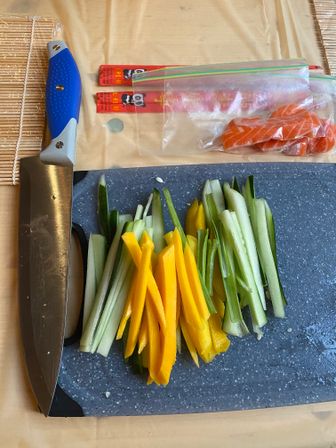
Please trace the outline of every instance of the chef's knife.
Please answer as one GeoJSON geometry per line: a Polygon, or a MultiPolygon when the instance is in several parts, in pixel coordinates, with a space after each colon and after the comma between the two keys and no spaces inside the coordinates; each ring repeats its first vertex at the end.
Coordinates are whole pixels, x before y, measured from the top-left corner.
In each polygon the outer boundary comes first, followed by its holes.
{"type": "Polygon", "coordinates": [[[27,368],[32,387],[42,413],[48,415],[54,395],[58,377],[63,347],[68,286],[68,267],[71,227],[73,168],[75,156],[76,131],[79,114],[81,95],[81,83],[78,68],[67,46],[61,40],[48,43],[49,63],[46,96],[46,106],[48,125],[51,137],[51,144],[37,156],[21,159],[20,164],[19,256],[19,296],[21,331],[27,368]]]}

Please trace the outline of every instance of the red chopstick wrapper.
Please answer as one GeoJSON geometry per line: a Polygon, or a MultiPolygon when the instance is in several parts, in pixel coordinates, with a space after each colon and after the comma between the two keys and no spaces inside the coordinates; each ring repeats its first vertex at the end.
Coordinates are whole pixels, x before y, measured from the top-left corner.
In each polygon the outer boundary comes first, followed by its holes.
{"type": "Polygon", "coordinates": [[[99,86],[132,86],[132,75],[142,73],[144,72],[164,68],[167,66],[165,65],[103,65],[99,66],[98,81],[99,86]]]}
{"type": "Polygon", "coordinates": [[[97,113],[113,113],[117,112],[126,113],[151,113],[163,112],[163,95],[159,92],[137,93],[135,94],[131,91],[123,91],[121,92],[98,92],[96,95],[96,109],[97,113]]]}

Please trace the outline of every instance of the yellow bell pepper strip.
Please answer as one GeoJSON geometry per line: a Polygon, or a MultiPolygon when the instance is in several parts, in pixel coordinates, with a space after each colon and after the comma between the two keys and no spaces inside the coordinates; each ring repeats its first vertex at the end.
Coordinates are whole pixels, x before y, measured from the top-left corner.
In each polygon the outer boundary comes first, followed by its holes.
{"type": "MultiPolygon", "coordinates": [[[[151,238],[147,232],[143,232],[142,236],[140,240],[140,245],[147,241],[152,241],[154,245],[154,241],[151,238]]],[[[153,251],[151,259],[152,272],[154,269],[152,268],[156,266],[157,254],[153,251]]]]}
{"type": "Polygon", "coordinates": [[[186,238],[187,238],[187,242],[191,249],[195,257],[196,257],[197,253],[197,238],[191,235],[187,235],[186,238]]]}
{"type": "Polygon", "coordinates": [[[176,328],[178,327],[179,323],[180,316],[181,310],[181,295],[180,290],[177,286],[176,306],[176,328]]]}
{"type": "Polygon", "coordinates": [[[148,342],[148,330],[147,315],[144,311],[142,318],[142,320],[139,332],[138,345],[138,354],[141,354],[145,347],[147,346],[148,342]]]}
{"type": "Polygon", "coordinates": [[[205,356],[202,357],[202,358],[205,363],[209,363],[212,362],[215,357],[216,357],[217,353],[213,345],[211,345],[211,347],[208,351],[205,356]]]}
{"type": "Polygon", "coordinates": [[[168,245],[173,243],[173,231],[169,231],[171,232],[167,232],[164,236],[164,238],[167,244],[168,245]]]}
{"type": "MultiPolygon", "coordinates": [[[[160,326],[163,328],[165,327],[165,318],[163,306],[161,296],[152,272],[150,269],[148,280],[148,287],[150,295],[150,299],[152,300],[160,326]]],[[[122,237],[123,240],[131,256],[136,267],[139,268],[141,259],[141,249],[137,240],[133,232],[125,232],[122,237]]],[[[153,244],[152,240],[148,237],[152,244],[153,244]]]]}
{"type": "Polygon", "coordinates": [[[121,320],[119,324],[118,331],[117,330],[116,340],[118,340],[122,338],[125,328],[129,318],[130,318],[132,310],[132,301],[134,296],[136,284],[136,275],[134,275],[129,293],[126,301],[121,320]]]}
{"type": "Polygon", "coordinates": [[[204,208],[202,202],[201,202],[198,207],[197,212],[195,218],[195,236],[194,234],[195,238],[197,234],[197,230],[204,230],[206,229],[206,225],[204,208]]]}
{"type": "MultiPolygon", "coordinates": [[[[212,343],[211,345],[205,353],[201,356],[202,360],[206,363],[208,363],[212,362],[215,357],[216,357],[217,353],[212,343]]],[[[210,330],[209,331],[210,333],[210,330]]]]}
{"type": "Polygon", "coordinates": [[[191,356],[193,360],[197,367],[199,367],[199,364],[197,352],[195,347],[189,334],[187,326],[183,315],[181,313],[180,320],[180,324],[182,333],[188,349],[191,356]]]}
{"type": "Polygon", "coordinates": [[[227,351],[230,345],[230,341],[227,336],[225,332],[222,330],[221,325],[221,320],[219,315],[211,315],[209,319],[209,326],[213,345],[217,354],[220,353],[227,351]]]}
{"type": "Polygon", "coordinates": [[[153,378],[149,377],[151,376],[149,374],[147,381],[148,382],[145,384],[150,385],[154,382],[153,378]]]}
{"type": "Polygon", "coordinates": [[[224,316],[225,309],[225,305],[222,299],[215,293],[214,292],[213,298],[212,298],[216,309],[218,314],[220,318],[223,318],[224,316]]]}
{"type": "Polygon", "coordinates": [[[180,324],[181,304],[181,295],[179,289],[177,285],[176,307],[176,344],[177,352],[180,354],[182,350],[181,343],[181,331],[180,324]]]}
{"type": "Polygon", "coordinates": [[[170,245],[161,251],[158,257],[158,266],[161,265],[158,271],[162,276],[160,281],[161,289],[160,290],[164,307],[166,320],[166,326],[162,332],[162,340],[161,355],[157,377],[162,385],[167,385],[169,381],[172,369],[176,359],[176,313],[177,291],[177,286],[175,260],[174,246],[170,245]]]}
{"type": "Polygon", "coordinates": [[[163,279],[163,272],[162,259],[161,261],[162,256],[161,251],[157,256],[157,261],[155,267],[154,274],[154,278],[160,293],[162,301],[163,306],[164,308],[163,296],[162,298],[163,279]]]}
{"type": "Polygon", "coordinates": [[[187,272],[185,264],[180,233],[176,227],[173,233],[173,241],[175,250],[176,268],[179,287],[181,294],[181,300],[184,313],[186,321],[192,326],[197,328],[202,326],[201,318],[194,299],[187,272]]]}
{"type": "Polygon", "coordinates": [[[158,322],[156,318],[153,303],[149,298],[148,294],[146,298],[146,303],[145,310],[147,319],[148,327],[148,346],[149,350],[148,357],[148,367],[149,375],[156,383],[160,383],[157,377],[159,367],[161,347],[160,334],[158,322]]]}
{"type": "Polygon", "coordinates": [[[187,323],[188,332],[197,351],[202,360],[207,363],[211,362],[214,357],[216,353],[214,349],[212,341],[208,321],[202,320],[202,328],[196,328],[192,327],[187,323]]]}
{"type": "Polygon", "coordinates": [[[182,350],[181,343],[181,330],[180,323],[179,323],[176,329],[176,345],[177,353],[181,354],[182,350]]]}
{"type": "Polygon", "coordinates": [[[148,358],[149,352],[148,343],[145,348],[143,350],[141,354],[141,358],[142,364],[144,368],[148,368],[148,358]]]}
{"type": "Polygon", "coordinates": [[[152,269],[153,271],[155,267],[157,262],[157,255],[154,251],[153,253],[152,258],[152,265],[153,269],[152,269]]]}
{"type": "Polygon", "coordinates": [[[144,242],[141,248],[142,254],[140,257],[140,261],[136,275],[136,282],[134,299],[132,301],[132,312],[127,341],[124,355],[125,359],[132,355],[137,341],[141,323],[142,316],[144,308],[149,277],[151,265],[151,258],[154,247],[152,240],[144,242]]]}
{"type": "Polygon", "coordinates": [[[196,232],[195,223],[198,210],[199,206],[196,198],[188,209],[186,214],[185,227],[186,233],[195,237],[196,237],[196,232]]]}
{"type": "Polygon", "coordinates": [[[189,245],[187,244],[184,250],[184,259],[186,270],[191,288],[193,296],[197,306],[200,315],[202,319],[207,320],[210,315],[205,299],[203,292],[202,286],[200,280],[195,258],[189,245]]]}
{"type": "Polygon", "coordinates": [[[152,240],[150,236],[149,235],[146,230],[142,233],[142,235],[140,239],[140,243],[139,243],[141,247],[144,243],[150,242],[148,243],[152,242],[152,240]]]}

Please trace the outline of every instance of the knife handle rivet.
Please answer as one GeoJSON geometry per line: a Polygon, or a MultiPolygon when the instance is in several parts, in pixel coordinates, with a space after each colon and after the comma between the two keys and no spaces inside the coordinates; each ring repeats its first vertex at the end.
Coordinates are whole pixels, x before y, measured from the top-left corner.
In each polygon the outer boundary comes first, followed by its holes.
{"type": "Polygon", "coordinates": [[[62,149],[64,145],[65,144],[61,141],[58,141],[56,144],[56,148],[58,149],[62,149]]]}
{"type": "Polygon", "coordinates": [[[61,91],[65,90],[64,89],[64,86],[62,85],[56,85],[56,90],[61,91]]]}
{"type": "Polygon", "coordinates": [[[57,44],[52,47],[53,49],[53,50],[57,51],[61,48],[60,45],[57,44]]]}

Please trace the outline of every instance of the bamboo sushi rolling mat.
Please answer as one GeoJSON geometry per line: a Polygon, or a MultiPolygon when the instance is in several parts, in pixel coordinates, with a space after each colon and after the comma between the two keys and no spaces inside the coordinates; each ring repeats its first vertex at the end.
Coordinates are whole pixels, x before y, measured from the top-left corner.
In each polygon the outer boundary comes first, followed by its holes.
{"type": "Polygon", "coordinates": [[[324,62],[326,73],[336,76],[336,0],[311,0],[312,6],[312,10],[315,20],[316,30],[324,62]]]}
{"type": "Polygon", "coordinates": [[[19,174],[19,158],[34,155],[40,150],[44,133],[45,117],[45,86],[48,63],[47,44],[53,37],[57,28],[57,22],[54,18],[7,16],[0,16],[0,184],[17,184],[19,174]]]}

